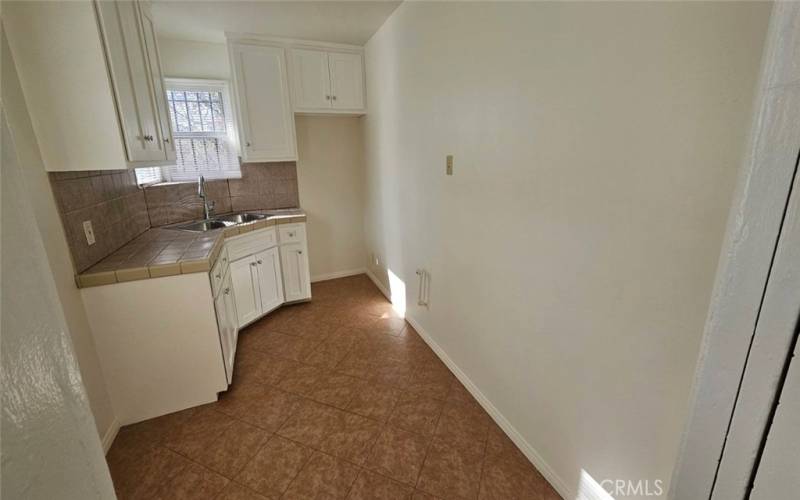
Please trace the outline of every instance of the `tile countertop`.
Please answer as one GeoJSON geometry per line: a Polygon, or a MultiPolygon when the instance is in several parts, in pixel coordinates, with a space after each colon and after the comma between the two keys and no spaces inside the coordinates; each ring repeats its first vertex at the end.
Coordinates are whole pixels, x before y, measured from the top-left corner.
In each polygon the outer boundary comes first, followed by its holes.
{"type": "Polygon", "coordinates": [[[269,215],[266,219],[245,223],[205,232],[191,232],[160,227],[149,229],[82,273],[76,275],[76,285],[80,288],[175,275],[209,271],[220,253],[225,238],[270,226],[296,222],[306,222],[306,213],[300,208],[277,210],[252,210],[247,213],[260,213],[269,215]]]}

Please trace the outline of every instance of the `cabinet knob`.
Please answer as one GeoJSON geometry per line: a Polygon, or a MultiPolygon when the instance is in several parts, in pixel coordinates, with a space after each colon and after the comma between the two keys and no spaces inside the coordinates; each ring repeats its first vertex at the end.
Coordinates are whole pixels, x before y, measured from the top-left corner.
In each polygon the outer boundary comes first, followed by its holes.
{"type": "Polygon", "coordinates": [[[251,262],[250,264],[251,266],[255,266],[258,264],[255,262],[251,262]]]}
{"type": "Polygon", "coordinates": [[[332,96],[332,100],[334,100],[334,101],[338,98],[335,96],[336,95],[332,96]]]}
{"type": "Polygon", "coordinates": [[[165,138],[163,141],[165,142],[163,143],[168,143],[170,142],[169,138],[165,138]]]}
{"type": "Polygon", "coordinates": [[[226,295],[228,295],[230,292],[230,288],[228,287],[226,288],[225,288],[223,293],[226,295]]]}
{"type": "Polygon", "coordinates": [[[327,95],[325,96],[326,100],[330,100],[331,98],[331,96],[329,95],[327,95]]]}
{"type": "Polygon", "coordinates": [[[299,253],[298,254],[302,255],[303,253],[303,251],[301,250],[297,252],[299,253]]]}
{"type": "Polygon", "coordinates": [[[257,264],[261,265],[259,264],[262,264],[262,260],[258,260],[257,263],[257,264]]]}
{"type": "Polygon", "coordinates": [[[251,143],[250,142],[246,142],[246,147],[250,147],[251,145],[251,143]]]}
{"type": "Polygon", "coordinates": [[[221,274],[219,273],[218,273],[215,275],[217,279],[221,278],[221,274]]]}

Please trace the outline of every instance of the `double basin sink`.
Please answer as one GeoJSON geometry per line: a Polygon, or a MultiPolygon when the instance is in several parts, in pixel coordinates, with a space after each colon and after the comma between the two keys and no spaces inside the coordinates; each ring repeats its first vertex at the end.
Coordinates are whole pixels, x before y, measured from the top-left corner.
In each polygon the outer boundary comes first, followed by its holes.
{"type": "Polygon", "coordinates": [[[216,216],[207,220],[196,221],[170,226],[169,229],[180,230],[194,232],[204,232],[250,222],[266,219],[269,215],[244,212],[242,213],[220,216],[216,216]]]}

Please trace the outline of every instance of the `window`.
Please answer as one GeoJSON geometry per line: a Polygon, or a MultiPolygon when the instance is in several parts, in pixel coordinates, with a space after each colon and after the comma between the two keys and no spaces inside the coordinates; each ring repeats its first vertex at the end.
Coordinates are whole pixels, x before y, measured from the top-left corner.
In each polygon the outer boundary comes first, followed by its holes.
{"type": "Polygon", "coordinates": [[[237,178],[241,177],[236,138],[227,84],[223,81],[167,79],[166,84],[167,103],[170,115],[170,120],[176,152],[176,164],[164,167],[136,168],[137,182],[143,184],[165,181],[194,181],[201,175],[208,179],[237,178]]]}

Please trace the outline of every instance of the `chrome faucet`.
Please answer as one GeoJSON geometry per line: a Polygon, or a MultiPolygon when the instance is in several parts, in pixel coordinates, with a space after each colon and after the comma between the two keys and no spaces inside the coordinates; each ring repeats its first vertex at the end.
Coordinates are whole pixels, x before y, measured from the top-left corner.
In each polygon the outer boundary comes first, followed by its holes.
{"type": "Polygon", "coordinates": [[[198,195],[203,201],[203,219],[208,220],[212,218],[214,214],[215,201],[208,202],[207,197],[205,190],[205,178],[201,175],[198,179],[198,195]]]}

